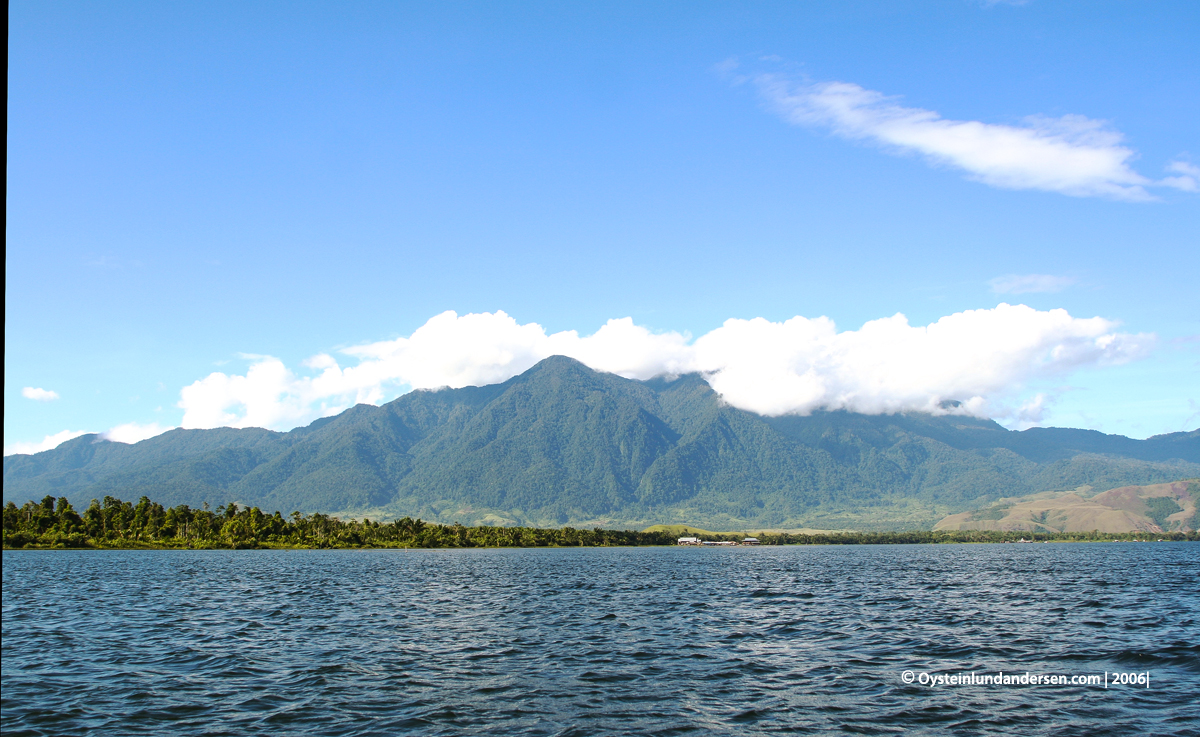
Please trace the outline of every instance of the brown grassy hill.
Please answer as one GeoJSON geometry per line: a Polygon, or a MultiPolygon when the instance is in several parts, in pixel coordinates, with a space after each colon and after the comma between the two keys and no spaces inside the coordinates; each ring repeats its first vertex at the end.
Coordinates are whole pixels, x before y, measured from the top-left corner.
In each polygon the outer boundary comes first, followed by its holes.
{"type": "Polygon", "coordinates": [[[1190,479],[1175,482],[1142,486],[1124,486],[1095,494],[1087,487],[1067,492],[1051,492],[1023,497],[1002,499],[988,508],[947,516],[934,526],[934,530],[975,530],[1053,532],[1159,532],[1196,530],[1200,523],[1197,512],[1200,495],[1200,480],[1190,479]]]}

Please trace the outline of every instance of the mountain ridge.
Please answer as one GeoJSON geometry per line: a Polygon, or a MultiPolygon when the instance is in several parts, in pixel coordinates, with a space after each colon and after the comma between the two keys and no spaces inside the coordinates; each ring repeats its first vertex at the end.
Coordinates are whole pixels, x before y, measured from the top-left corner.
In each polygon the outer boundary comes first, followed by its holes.
{"type": "Polygon", "coordinates": [[[92,498],[147,495],[168,504],[237,503],[272,509],[499,524],[691,524],[726,529],[745,527],[928,527],[948,514],[976,509],[999,498],[1087,486],[1102,488],[1161,483],[1200,475],[1200,430],[1137,440],[1085,430],[1047,428],[1011,432],[991,420],[955,415],[861,415],[840,411],[768,418],[728,406],[698,375],[637,381],[591,370],[576,360],[555,356],[504,382],[488,386],[410,392],[382,406],[360,405],[285,433],[259,429],[174,430],[130,446],[84,435],[40,454],[4,458],[4,500],[20,502],[50,494],[84,505],[92,498]]]}

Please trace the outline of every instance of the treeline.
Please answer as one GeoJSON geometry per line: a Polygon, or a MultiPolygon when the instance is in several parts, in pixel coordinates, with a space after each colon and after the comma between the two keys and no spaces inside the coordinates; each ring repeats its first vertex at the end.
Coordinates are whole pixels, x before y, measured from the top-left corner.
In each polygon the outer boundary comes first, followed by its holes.
{"type": "Polygon", "coordinates": [[[66,498],[44,497],[40,503],[31,501],[20,508],[10,501],[3,510],[3,548],[181,548],[190,549],[317,548],[440,548],[667,545],[677,542],[670,534],[600,529],[547,529],[520,527],[472,527],[432,524],[408,517],[388,523],[360,520],[344,520],[318,513],[305,515],[295,512],[286,518],[279,511],[268,515],[256,507],[242,508],[233,503],[212,510],[191,508],[186,505],[167,508],[142,496],[136,504],[107,496],[100,502],[95,500],[80,514],[66,498]]]}
{"type": "MultiPolygon", "coordinates": [[[[66,498],[44,497],[40,503],[31,501],[20,507],[9,501],[3,509],[3,548],[141,548],[226,549],[281,548],[374,548],[567,547],[674,545],[677,537],[671,533],[600,529],[500,527],[431,524],[407,517],[388,523],[351,519],[345,520],[318,513],[304,515],[294,511],[287,519],[279,512],[268,515],[256,507],[242,508],[233,503],[212,509],[192,509],[186,505],[167,508],[142,496],[136,504],[107,496],[102,502],[94,500],[80,515],[66,498]]],[[[977,531],[914,531],[906,532],[855,532],[824,534],[765,533],[758,536],[762,545],[991,543],[1029,541],[1200,540],[1200,533],[1044,533],[977,531]]],[[[741,534],[701,534],[703,540],[742,540],[741,534]]]]}

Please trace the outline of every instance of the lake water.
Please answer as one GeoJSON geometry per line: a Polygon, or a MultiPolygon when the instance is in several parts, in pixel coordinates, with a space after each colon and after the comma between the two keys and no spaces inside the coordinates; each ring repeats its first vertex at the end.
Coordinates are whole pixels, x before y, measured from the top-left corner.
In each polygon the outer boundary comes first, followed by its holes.
{"type": "Polygon", "coordinates": [[[667,548],[396,551],[6,551],[3,555],[2,726],[5,735],[273,735],[526,734],[530,735],[855,733],[1200,734],[1200,543],[1107,544],[840,546],[717,549],[667,548]],[[921,685],[930,674],[998,673],[1069,677],[1106,674],[1110,685],[921,685]],[[1113,684],[1113,673],[1149,673],[1149,686],[1113,684]]]}

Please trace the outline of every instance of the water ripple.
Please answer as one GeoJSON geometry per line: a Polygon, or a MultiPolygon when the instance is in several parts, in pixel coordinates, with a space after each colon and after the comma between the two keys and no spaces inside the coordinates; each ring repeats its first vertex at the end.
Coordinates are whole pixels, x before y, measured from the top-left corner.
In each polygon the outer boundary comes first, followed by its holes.
{"type": "Polygon", "coordinates": [[[305,735],[484,734],[583,735],[1007,733],[1050,734],[1156,733],[1198,734],[1200,679],[1200,547],[1193,543],[1114,546],[1103,544],[807,547],[738,549],[570,549],[396,551],[6,551],[3,557],[2,716],[4,734],[305,735]],[[1055,686],[933,687],[901,682],[902,671],[1085,675],[1116,671],[1151,671],[1152,688],[1055,686]]]}

